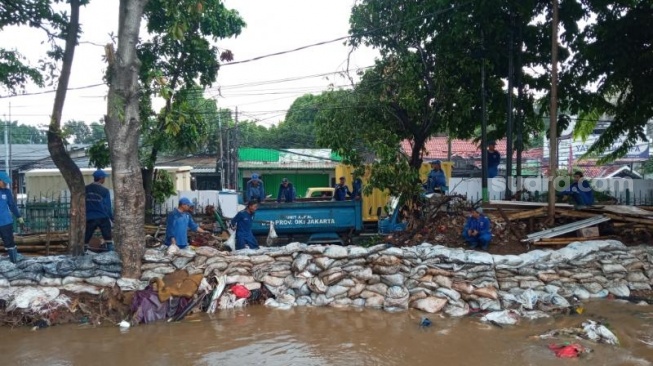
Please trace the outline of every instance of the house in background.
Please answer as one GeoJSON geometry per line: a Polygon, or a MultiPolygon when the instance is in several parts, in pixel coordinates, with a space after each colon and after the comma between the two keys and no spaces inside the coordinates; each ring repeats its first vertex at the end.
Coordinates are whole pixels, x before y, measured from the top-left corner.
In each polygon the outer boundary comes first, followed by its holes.
{"type": "MultiPolygon", "coordinates": [[[[425,146],[425,152],[423,159],[425,162],[437,159],[444,161],[449,161],[453,162],[452,177],[465,177],[469,178],[476,177],[481,177],[482,172],[481,167],[481,160],[482,158],[480,144],[478,145],[471,140],[465,140],[455,139],[451,141],[451,152],[449,155],[449,142],[448,137],[442,136],[438,137],[433,137],[426,141],[425,146]]],[[[522,176],[537,176],[541,174],[542,148],[534,148],[522,152],[522,176]]],[[[499,175],[505,175],[506,169],[505,161],[506,153],[506,139],[496,141],[496,148],[501,154],[502,158],[502,162],[499,166],[499,175]]],[[[412,145],[411,141],[406,140],[402,142],[402,148],[405,153],[410,155],[412,151],[412,145]]],[[[516,163],[517,151],[513,152],[513,170],[516,169],[516,163]]]]}
{"type": "MultiPolygon", "coordinates": [[[[54,164],[51,159],[47,144],[12,144],[9,146],[10,154],[9,162],[10,166],[13,190],[18,194],[22,194],[26,193],[24,176],[25,172],[32,169],[45,168],[55,168],[54,164]]],[[[88,167],[87,149],[90,145],[82,144],[66,145],[69,154],[74,161],[81,167],[88,167]],[[85,161],[86,165],[83,165],[85,161]]],[[[0,171],[7,171],[6,166],[5,155],[6,147],[3,143],[0,147],[0,171]]]]}

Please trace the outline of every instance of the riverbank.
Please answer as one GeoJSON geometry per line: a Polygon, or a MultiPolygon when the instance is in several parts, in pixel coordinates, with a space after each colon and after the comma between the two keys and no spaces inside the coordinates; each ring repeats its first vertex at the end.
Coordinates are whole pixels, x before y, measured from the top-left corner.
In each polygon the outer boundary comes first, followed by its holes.
{"type": "Polygon", "coordinates": [[[428,313],[441,313],[451,317],[463,317],[471,314],[486,313],[508,319],[543,317],[548,313],[568,312],[585,299],[611,297],[625,298],[650,293],[653,282],[653,248],[646,246],[628,247],[619,242],[608,240],[575,243],[558,250],[535,250],[519,255],[498,255],[428,244],[404,248],[389,247],[383,243],[372,247],[311,246],[294,242],[284,247],[222,252],[210,247],[198,247],[192,256],[167,256],[158,249],[148,249],[143,258],[143,273],[140,280],[118,278],[119,258],[112,252],[74,260],[63,256],[35,258],[23,261],[14,267],[0,261],[0,298],[5,312],[4,325],[17,325],[16,321],[7,322],[7,314],[25,319],[25,324],[37,325],[39,317],[55,324],[87,318],[92,322],[117,322],[126,318],[134,291],[143,289],[150,281],[182,269],[192,275],[201,273],[205,278],[226,276],[226,285],[241,284],[251,291],[266,287],[275,297],[266,301],[266,306],[283,309],[299,306],[373,308],[394,312],[415,309],[428,313]],[[67,312],[74,315],[67,317],[60,314],[67,312]]]}

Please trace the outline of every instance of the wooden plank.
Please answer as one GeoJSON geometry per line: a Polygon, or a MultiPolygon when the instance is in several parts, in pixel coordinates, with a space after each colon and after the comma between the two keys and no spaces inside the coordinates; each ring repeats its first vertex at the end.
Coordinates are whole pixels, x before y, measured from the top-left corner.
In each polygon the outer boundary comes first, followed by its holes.
{"type": "MultiPolygon", "coordinates": [[[[546,207],[542,207],[533,210],[523,211],[513,213],[506,215],[508,220],[512,221],[516,220],[525,219],[533,217],[545,216],[546,214],[547,209],[546,207]]],[[[501,208],[499,208],[500,212],[501,214],[501,208]]]]}

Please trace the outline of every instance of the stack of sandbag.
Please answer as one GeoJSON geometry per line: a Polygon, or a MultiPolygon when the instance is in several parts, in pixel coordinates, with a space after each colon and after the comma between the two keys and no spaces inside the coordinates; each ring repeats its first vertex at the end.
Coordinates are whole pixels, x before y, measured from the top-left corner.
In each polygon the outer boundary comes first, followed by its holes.
{"type": "Polygon", "coordinates": [[[116,252],[106,252],[101,254],[92,254],[74,258],[66,255],[37,257],[23,259],[14,264],[5,259],[0,260],[0,286],[36,286],[59,287],[68,291],[77,292],[99,293],[98,287],[112,287],[121,274],[122,268],[122,262],[116,252]]]}

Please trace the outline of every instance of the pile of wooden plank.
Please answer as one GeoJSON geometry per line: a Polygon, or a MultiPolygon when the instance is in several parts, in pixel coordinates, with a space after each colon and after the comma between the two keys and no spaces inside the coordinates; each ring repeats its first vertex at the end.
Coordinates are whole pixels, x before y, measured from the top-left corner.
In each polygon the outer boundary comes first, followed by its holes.
{"type": "MultiPolygon", "coordinates": [[[[19,252],[40,255],[45,255],[64,254],[68,252],[68,232],[52,232],[54,233],[40,234],[14,235],[14,239],[19,252]]],[[[4,253],[5,250],[4,244],[0,239],[0,247],[4,253]]]]}
{"type": "Polygon", "coordinates": [[[565,245],[573,242],[580,241],[610,239],[620,239],[619,232],[632,232],[632,230],[647,231],[653,234],[653,211],[633,206],[611,205],[595,206],[579,209],[567,204],[556,204],[555,211],[556,223],[553,227],[549,221],[546,230],[539,231],[533,230],[534,222],[544,222],[547,218],[548,208],[546,203],[517,202],[513,201],[491,201],[487,208],[497,211],[505,223],[506,229],[510,230],[510,225],[520,221],[526,221],[531,233],[521,240],[528,245],[549,245],[554,246],[565,245]],[[598,217],[601,222],[610,221],[611,226],[615,229],[615,235],[600,236],[596,221],[598,217]],[[559,231],[558,228],[566,225],[570,226],[565,230],[559,231]]]}

